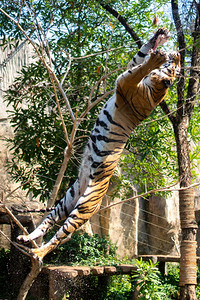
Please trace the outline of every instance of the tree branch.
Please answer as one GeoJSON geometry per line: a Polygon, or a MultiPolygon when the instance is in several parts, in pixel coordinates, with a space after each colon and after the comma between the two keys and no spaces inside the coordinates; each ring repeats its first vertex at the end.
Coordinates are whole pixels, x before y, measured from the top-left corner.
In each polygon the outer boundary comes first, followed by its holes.
{"type": "MultiPolygon", "coordinates": [[[[185,97],[184,95],[185,83],[184,71],[185,63],[185,49],[186,45],[181,20],[179,15],[179,11],[178,4],[177,0],[171,0],[172,13],[174,22],[175,24],[177,35],[178,47],[180,52],[181,58],[181,65],[180,78],[177,84],[178,100],[178,105],[177,103],[178,108],[182,106],[184,106],[183,105],[185,97]]],[[[179,109],[177,113],[177,116],[182,116],[184,108],[184,107],[181,108],[183,109],[179,109]]]]}
{"type": "Polygon", "coordinates": [[[200,37],[200,29],[199,10],[200,5],[199,5],[195,8],[197,8],[197,12],[195,24],[195,29],[193,33],[193,37],[194,37],[192,53],[191,62],[190,76],[189,81],[187,93],[186,108],[187,114],[188,112],[190,119],[194,105],[194,103],[198,93],[199,77],[200,57],[199,46],[197,43],[200,37]]]}
{"type": "Polygon", "coordinates": [[[200,184],[199,182],[197,183],[192,184],[186,187],[178,188],[171,188],[176,185],[177,185],[177,182],[169,186],[164,188],[160,188],[148,191],[142,194],[134,196],[134,197],[129,198],[122,201],[121,200],[112,204],[109,205],[104,208],[100,209],[99,212],[103,211],[107,209],[120,204],[124,204],[124,203],[132,201],[138,198],[148,196],[149,194],[153,194],[157,192],[167,192],[182,191],[187,190],[193,187],[199,186],[200,184]]]}
{"type": "Polygon", "coordinates": [[[175,122],[175,117],[172,112],[169,108],[165,101],[162,101],[160,104],[161,109],[162,109],[165,114],[166,115],[167,115],[172,124],[175,122]]]}
{"type": "Polygon", "coordinates": [[[122,25],[123,25],[126,30],[132,37],[134,41],[135,41],[139,48],[141,48],[143,43],[142,42],[139,37],[136,33],[123,17],[114,9],[107,4],[105,4],[101,1],[99,2],[102,7],[116,18],[117,18],[122,25]]]}

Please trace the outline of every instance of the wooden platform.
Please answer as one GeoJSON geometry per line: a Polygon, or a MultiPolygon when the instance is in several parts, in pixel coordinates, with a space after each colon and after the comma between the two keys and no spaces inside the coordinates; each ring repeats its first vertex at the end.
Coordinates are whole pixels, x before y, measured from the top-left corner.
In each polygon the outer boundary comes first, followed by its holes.
{"type": "Polygon", "coordinates": [[[127,264],[121,264],[123,265],[115,266],[96,266],[92,267],[82,266],[55,266],[43,267],[42,273],[49,275],[53,273],[61,276],[67,278],[74,278],[78,276],[87,276],[91,275],[96,276],[108,275],[127,274],[131,274],[132,272],[133,271],[137,269],[136,266],[127,264]]]}
{"type": "MultiPolygon", "coordinates": [[[[86,280],[92,276],[97,276],[100,285],[105,284],[106,280],[109,280],[109,276],[116,275],[131,275],[132,273],[137,271],[137,267],[132,264],[123,264],[116,266],[95,266],[91,267],[87,266],[47,266],[43,267],[38,279],[34,285],[33,294],[38,296],[38,299],[43,299],[44,296],[49,299],[54,300],[60,300],[64,296],[66,292],[74,289],[73,282],[77,282],[77,280],[86,280]]],[[[154,262],[160,262],[159,266],[160,272],[165,272],[166,262],[174,262],[178,263],[180,261],[180,257],[176,256],[152,255],[142,255],[137,257],[137,259],[149,260],[150,259],[154,262]]],[[[198,257],[196,262],[200,263],[200,257],[198,257]]]]}
{"type": "MultiPolygon", "coordinates": [[[[138,270],[136,266],[132,264],[120,264],[122,265],[114,266],[95,266],[91,267],[87,266],[49,266],[43,267],[42,273],[49,275],[52,273],[59,275],[66,278],[74,278],[78,276],[87,276],[91,275],[95,276],[108,275],[124,275],[131,274],[132,272],[138,270]]],[[[136,258],[138,259],[142,259],[145,261],[151,260],[155,263],[156,262],[166,263],[167,262],[174,262],[179,263],[180,261],[180,257],[178,256],[150,255],[141,255],[136,258]]],[[[197,263],[200,263],[200,257],[197,257],[197,263]]]]}

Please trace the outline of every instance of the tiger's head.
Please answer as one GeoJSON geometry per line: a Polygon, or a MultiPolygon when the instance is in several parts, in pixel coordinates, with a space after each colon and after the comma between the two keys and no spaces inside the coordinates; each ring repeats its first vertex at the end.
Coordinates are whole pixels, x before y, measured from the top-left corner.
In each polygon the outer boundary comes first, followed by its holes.
{"type": "Polygon", "coordinates": [[[161,78],[163,79],[163,83],[166,88],[167,88],[173,85],[173,83],[177,76],[180,72],[180,54],[177,52],[172,52],[168,54],[168,59],[166,63],[160,67],[159,71],[160,71],[161,75],[162,73],[161,78]]]}

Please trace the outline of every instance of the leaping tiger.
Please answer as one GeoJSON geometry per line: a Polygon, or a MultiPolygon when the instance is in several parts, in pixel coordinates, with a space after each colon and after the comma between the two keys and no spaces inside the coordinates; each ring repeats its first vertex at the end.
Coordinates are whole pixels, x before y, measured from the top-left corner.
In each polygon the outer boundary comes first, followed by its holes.
{"type": "Polygon", "coordinates": [[[65,219],[63,225],[49,242],[38,248],[31,250],[33,254],[42,260],[45,255],[57,247],[64,239],[75,231],[97,212],[101,204],[102,199],[108,188],[109,182],[119,160],[120,156],[131,133],[136,126],[149,116],[153,109],[162,101],[168,90],[169,86],[171,86],[180,70],[180,57],[179,53],[175,52],[167,54],[155,49],[168,40],[170,35],[168,29],[160,28],[148,42],[144,44],[128,65],[128,69],[117,78],[115,92],[113,96],[107,101],[95,123],[84,152],[77,180],[67,191],[64,197],[52,211],[36,229],[28,235],[22,235],[18,236],[18,241],[24,242],[28,242],[41,236],[45,235],[49,228],[59,221],[65,219]]]}

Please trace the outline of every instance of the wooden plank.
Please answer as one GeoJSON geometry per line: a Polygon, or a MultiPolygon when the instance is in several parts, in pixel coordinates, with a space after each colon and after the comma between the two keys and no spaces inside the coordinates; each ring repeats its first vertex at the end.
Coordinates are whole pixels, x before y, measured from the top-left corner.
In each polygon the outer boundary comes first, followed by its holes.
{"type": "Polygon", "coordinates": [[[104,273],[104,267],[102,266],[95,266],[91,268],[91,271],[92,275],[103,275],[104,273]]]}
{"type": "MultiPolygon", "coordinates": [[[[43,272],[47,274],[51,272],[56,272],[58,276],[59,274],[63,277],[69,278],[73,278],[79,276],[87,276],[91,274],[92,275],[101,276],[106,275],[125,274],[129,274],[133,271],[134,271],[138,270],[136,266],[132,264],[122,264],[116,267],[114,266],[96,266],[89,268],[91,267],[83,266],[54,266],[44,267],[42,271],[43,272]]],[[[152,255],[141,255],[137,257],[139,258],[143,258],[141,259],[146,260],[153,259],[154,261],[165,262],[180,262],[180,257],[178,256],[152,255]]],[[[200,257],[197,257],[197,261],[200,262],[200,257]]]]}
{"type": "Polygon", "coordinates": [[[158,255],[142,255],[138,256],[138,258],[142,258],[143,260],[147,260],[152,259],[150,260],[155,260],[163,262],[180,262],[180,256],[174,256],[158,255]]]}
{"type": "Polygon", "coordinates": [[[135,265],[129,264],[123,264],[116,267],[120,270],[120,273],[124,274],[128,274],[133,273],[131,272],[137,270],[137,267],[135,265]]]}
{"type": "Polygon", "coordinates": [[[104,272],[107,274],[111,274],[109,275],[117,273],[117,268],[113,266],[104,266],[104,272]]]}
{"type": "Polygon", "coordinates": [[[91,271],[91,268],[86,266],[76,266],[72,267],[77,271],[79,276],[86,276],[90,275],[91,271]]]}
{"type": "Polygon", "coordinates": [[[70,278],[74,278],[78,276],[79,275],[77,270],[74,269],[74,267],[68,266],[57,266],[53,267],[47,267],[43,268],[43,272],[48,274],[53,273],[62,276],[60,277],[70,278]]]}

